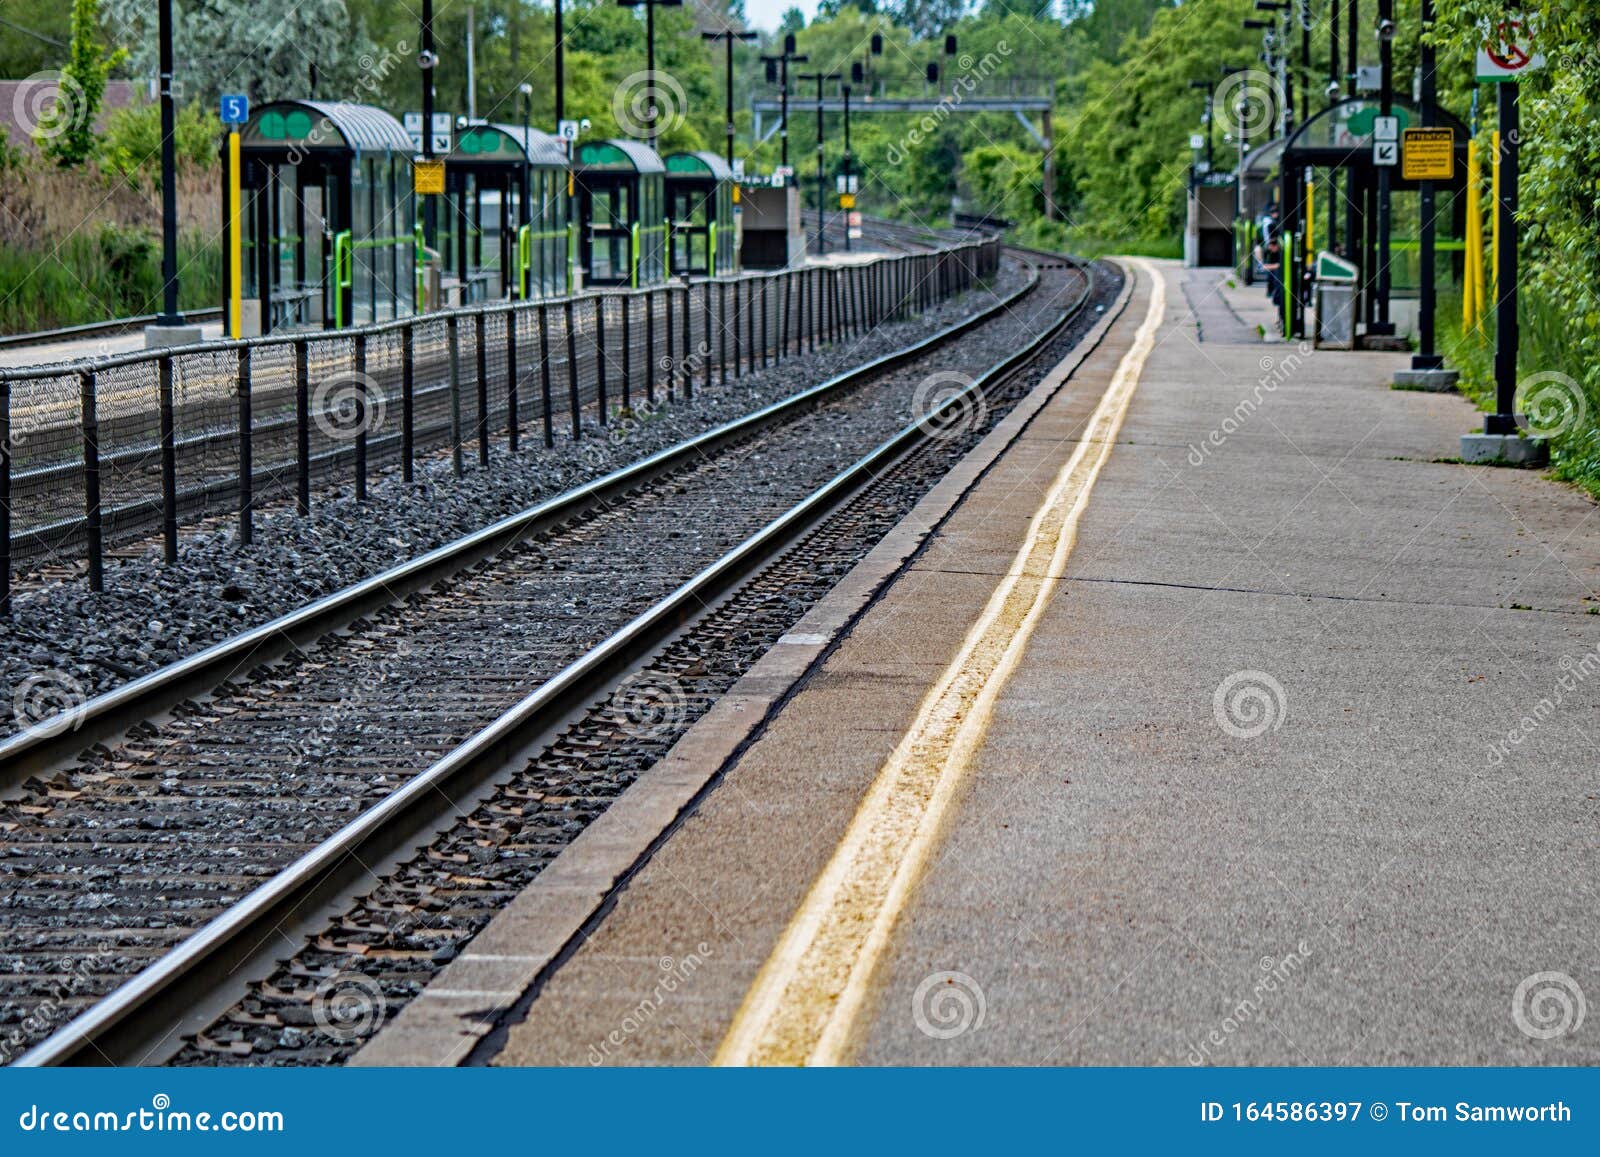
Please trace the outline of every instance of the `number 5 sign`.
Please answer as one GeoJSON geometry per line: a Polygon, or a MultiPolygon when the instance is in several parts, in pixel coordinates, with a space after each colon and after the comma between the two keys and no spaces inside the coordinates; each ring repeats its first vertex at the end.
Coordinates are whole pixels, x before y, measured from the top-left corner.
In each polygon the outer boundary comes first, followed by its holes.
{"type": "Polygon", "coordinates": [[[220,99],[219,118],[224,124],[241,125],[247,122],[249,118],[249,103],[247,95],[233,94],[223,94],[220,99]]]}
{"type": "Polygon", "coordinates": [[[1545,56],[1536,49],[1535,31],[1532,20],[1523,14],[1513,12],[1496,21],[1490,21],[1481,27],[1482,39],[1476,57],[1476,78],[1480,81],[1497,82],[1514,81],[1545,66],[1545,56]]]}

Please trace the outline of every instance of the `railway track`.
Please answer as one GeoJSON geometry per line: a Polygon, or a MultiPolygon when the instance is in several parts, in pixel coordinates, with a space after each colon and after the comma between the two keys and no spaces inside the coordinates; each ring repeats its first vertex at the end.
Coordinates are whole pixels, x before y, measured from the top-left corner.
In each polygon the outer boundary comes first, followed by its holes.
{"type": "Polygon", "coordinates": [[[337,1060],[359,1044],[320,1023],[331,962],[353,956],[395,962],[400,973],[369,981],[391,1008],[445,961],[496,905],[555,854],[639,769],[807,604],[804,587],[825,587],[885,530],[1025,384],[1028,370],[1070,340],[1092,297],[1092,279],[1074,264],[1032,256],[1037,280],[989,318],[848,375],[496,527],[304,612],[145,686],[91,703],[78,731],[0,746],[0,767],[50,768],[68,748],[139,721],[126,740],[29,780],[0,830],[7,952],[0,964],[0,1049],[34,1046],[24,1063],[161,1060],[176,1051],[185,1063],[272,1056],[274,1064],[337,1060]],[[974,384],[920,414],[915,391],[934,373],[964,373],[974,384]],[[701,619],[597,709],[586,706],[698,614],[701,619]],[[575,719],[574,726],[497,788],[492,775],[575,719]],[[787,549],[786,559],[703,616],[707,606],[787,549]],[[367,868],[388,864],[394,873],[375,893],[367,868]],[[175,696],[211,691],[162,714],[175,696]],[[406,857],[436,834],[446,845],[406,857]],[[262,981],[236,1004],[244,980],[262,981]],[[332,935],[310,931],[333,916],[332,935]],[[362,941],[411,936],[405,945],[362,941]]]}

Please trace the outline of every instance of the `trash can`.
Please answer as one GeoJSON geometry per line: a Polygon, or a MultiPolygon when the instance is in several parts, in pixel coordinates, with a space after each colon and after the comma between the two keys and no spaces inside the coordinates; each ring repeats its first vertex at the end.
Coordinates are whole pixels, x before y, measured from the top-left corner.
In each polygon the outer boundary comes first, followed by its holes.
{"type": "Polygon", "coordinates": [[[1355,349],[1356,317],[1356,286],[1348,282],[1318,281],[1316,285],[1317,348],[1342,349],[1355,349]]]}

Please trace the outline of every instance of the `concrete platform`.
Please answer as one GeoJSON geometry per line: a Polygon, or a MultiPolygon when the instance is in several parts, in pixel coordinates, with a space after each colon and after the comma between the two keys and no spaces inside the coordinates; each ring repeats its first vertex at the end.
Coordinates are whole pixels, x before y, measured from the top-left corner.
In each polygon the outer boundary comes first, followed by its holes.
{"type": "MultiPolygon", "coordinates": [[[[1588,498],[1527,471],[1487,471],[1450,462],[1475,414],[1461,398],[1389,389],[1406,357],[1199,339],[1197,286],[1166,264],[1167,309],[1117,438],[1088,498],[1060,584],[1040,615],[1020,667],[1002,683],[986,732],[872,968],[869,996],[850,1021],[845,1059],[866,1064],[1591,1064],[1600,1062],[1600,1018],[1576,1014],[1600,993],[1600,778],[1600,520],[1588,498]]],[[[1145,276],[1104,337],[832,651],[809,668],[800,689],[552,970],[522,1019],[495,1042],[497,1064],[708,1064],[908,729],[1012,566],[1044,497],[1130,349],[1153,288],[1145,276]]],[[[815,622],[844,622],[824,603],[815,622]]]]}

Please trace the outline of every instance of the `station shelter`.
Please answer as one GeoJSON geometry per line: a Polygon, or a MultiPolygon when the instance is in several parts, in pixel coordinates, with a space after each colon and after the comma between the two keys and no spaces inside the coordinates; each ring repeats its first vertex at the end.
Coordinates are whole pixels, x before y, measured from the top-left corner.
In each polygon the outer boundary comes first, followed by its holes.
{"type": "Polygon", "coordinates": [[[670,273],[712,276],[736,272],[738,264],[738,222],[735,214],[740,195],[739,183],[725,159],[709,151],[678,152],[664,157],[665,175],[664,183],[670,228],[670,273]]]}
{"type": "Polygon", "coordinates": [[[240,132],[244,333],[264,333],[287,328],[335,328],[395,319],[416,312],[416,244],[411,141],[401,124],[380,108],[347,102],[275,101],[258,107],[240,132]]]}
{"type": "MultiPolygon", "coordinates": [[[[1374,158],[1374,128],[1382,109],[1377,98],[1359,97],[1340,101],[1310,118],[1284,141],[1277,160],[1282,231],[1289,264],[1286,269],[1287,332],[1302,337],[1312,288],[1310,275],[1317,251],[1326,251],[1357,267],[1359,318],[1369,327],[1376,318],[1378,275],[1379,174],[1374,158]]],[[[1458,278],[1462,268],[1468,129],[1459,119],[1436,105],[1432,111],[1431,126],[1452,131],[1453,178],[1435,182],[1437,247],[1458,278]]],[[[1390,167],[1391,227],[1390,259],[1391,299],[1412,294],[1421,281],[1418,236],[1420,229],[1419,182],[1406,179],[1401,166],[1390,167]]],[[[1424,125],[1420,106],[1397,97],[1391,100],[1391,114],[1398,119],[1400,132],[1424,125]]]]}
{"type": "Polygon", "coordinates": [[[568,159],[560,139],[528,126],[483,123],[470,125],[455,134],[451,151],[445,159],[445,196],[439,220],[438,243],[447,280],[444,285],[446,298],[459,304],[564,294],[569,284],[573,241],[569,226],[568,159]]]}
{"type": "Polygon", "coordinates": [[[666,276],[666,208],[664,198],[664,165],[658,152],[639,142],[619,138],[580,143],[573,156],[574,204],[578,236],[578,259],[586,285],[643,285],[660,283],[666,276]]]}

